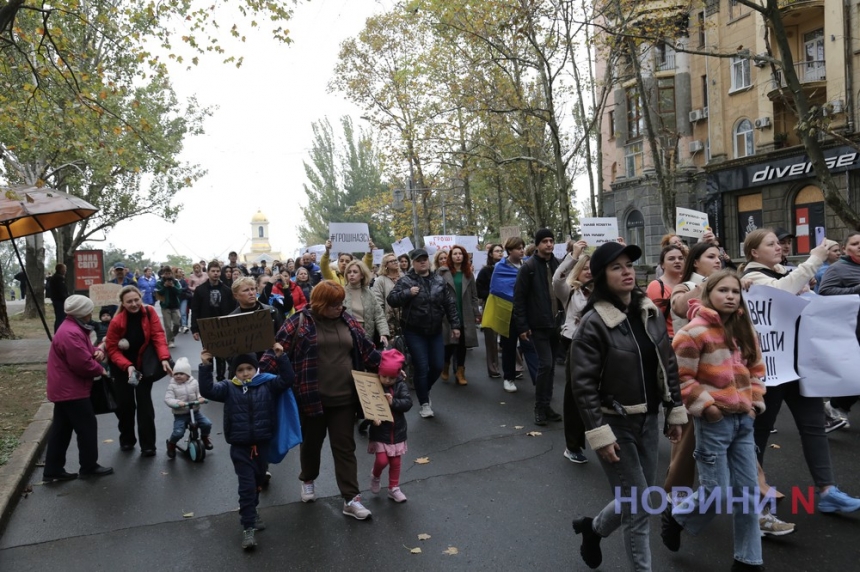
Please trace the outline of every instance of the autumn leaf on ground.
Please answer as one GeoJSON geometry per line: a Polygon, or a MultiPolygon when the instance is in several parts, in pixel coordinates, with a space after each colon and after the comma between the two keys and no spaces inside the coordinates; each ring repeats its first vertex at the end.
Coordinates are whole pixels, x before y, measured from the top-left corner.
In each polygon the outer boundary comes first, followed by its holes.
{"type": "Polygon", "coordinates": [[[415,547],[417,548],[411,548],[405,545],[403,545],[406,549],[410,551],[411,554],[421,554],[422,552],[421,548],[415,547]]]}
{"type": "Polygon", "coordinates": [[[772,444],[771,443],[770,448],[776,449],[780,449],[781,448],[780,445],[776,444],[772,444]]]}
{"type": "Polygon", "coordinates": [[[415,461],[416,464],[428,464],[430,461],[429,457],[420,457],[422,458],[417,458],[415,461]]]}
{"type": "Polygon", "coordinates": [[[194,514],[193,512],[186,512],[188,513],[183,513],[183,518],[191,518],[195,515],[194,514]]]}
{"type": "Polygon", "coordinates": [[[169,474],[170,473],[166,472],[162,471],[161,474],[163,476],[165,476],[169,474]]]}
{"type": "Polygon", "coordinates": [[[506,402],[500,402],[500,405],[506,405],[506,402]]]}
{"type": "Polygon", "coordinates": [[[422,541],[425,540],[429,540],[431,537],[431,535],[424,533],[420,533],[422,534],[418,534],[418,539],[422,541]]]}
{"type": "Polygon", "coordinates": [[[507,426],[504,424],[499,426],[502,428],[504,428],[507,426]]]}
{"type": "Polygon", "coordinates": [[[531,436],[534,437],[538,436],[542,436],[542,433],[538,431],[533,431],[526,433],[527,436],[531,436]]]}
{"type": "Polygon", "coordinates": [[[115,441],[112,439],[107,439],[102,442],[106,443],[112,443],[115,441]]]}
{"type": "Polygon", "coordinates": [[[523,426],[516,425],[513,427],[517,430],[523,429],[525,427],[523,426]]]}
{"type": "Polygon", "coordinates": [[[443,550],[443,554],[450,555],[455,555],[459,554],[458,548],[450,546],[444,551],[443,550]]]}

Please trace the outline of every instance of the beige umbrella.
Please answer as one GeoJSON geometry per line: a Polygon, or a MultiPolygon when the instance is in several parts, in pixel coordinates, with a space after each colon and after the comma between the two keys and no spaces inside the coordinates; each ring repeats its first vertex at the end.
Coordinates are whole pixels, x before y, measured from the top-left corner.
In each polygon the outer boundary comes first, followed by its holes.
{"type": "MultiPolygon", "coordinates": [[[[96,213],[98,209],[80,198],[46,187],[24,186],[13,187],[0,185],[0,241],[12,240],[13,247],[26,278],[28,290],[32,291],[22,258],[13,239],[38,234],[85,219],[96,213]]],[[[49,339],[53,338],[38,303],[36,305],[49,339]]]]}

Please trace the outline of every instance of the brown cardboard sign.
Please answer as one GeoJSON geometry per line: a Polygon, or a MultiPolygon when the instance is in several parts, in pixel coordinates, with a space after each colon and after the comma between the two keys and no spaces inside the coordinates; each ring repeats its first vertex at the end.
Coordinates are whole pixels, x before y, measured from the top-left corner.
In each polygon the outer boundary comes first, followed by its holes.
{"type": "Polygon", "coordinates": [[[123,287],[119,284],[111,283],[103,284],[91,284],[89,287],[89,297],[96,308],[103,306],[120,306],[119,294],[123,287]]]}
{"type": "Polygon", "coordinates": [[[357,371],[353,370],[352,373],[359,398],[366,419],[370,420],[389,421],[394,421],[391,411],[378,375],[371,373],[357,371]]]}
{"type": "Polygon", "coordinates": [[[197,320],[202,346],[214,356],[221,358],[227,358],[241,354],[250,353],[271,349],[274,344],[273,326],[271,312],[265,309],[257,311],[219,317],[201,319],[197,320]]]}

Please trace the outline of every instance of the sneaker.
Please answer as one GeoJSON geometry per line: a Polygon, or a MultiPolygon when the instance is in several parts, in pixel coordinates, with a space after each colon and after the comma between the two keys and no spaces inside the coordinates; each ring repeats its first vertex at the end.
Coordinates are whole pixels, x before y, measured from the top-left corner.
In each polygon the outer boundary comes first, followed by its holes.
{"type": "Polygon", "coordinates": [[[773,514],[769,512],[763,512],[760,516],[759,521],[760,531],[762,536],[782,536],[794,533],[795,531],[795,524],[785,522],[779,519],[773,514]]]}
{"type": "Polygon", "coordinates": [[[731,572],[764,572],[766,569],[763,564],[750,564],[736,560],[734,560],[731,570],[731,572]]]}
{"type": "Polygon", "coordinates": [[[778,429],[777,428],[773,428],[770,432],[770,434],[774,434],[778,433],[778,429]]]}
{"type": "Polygon", "coordinates": [[[553,422],[562,422],[562,416],[551,408],[551,406],[546,406],[546,417],[548,421],[553,422]]]}
{"type": "Polygon", "coordinates": [[[244,550],[248,550],[252,549],[258,545],[255,539],[255,530],[252,526],[248,528],[243,530],[243,534],[242,547],[244,550]]]}
{"type": "Polygon", "coordinates": [[[682,527],[674,518],[672,514],[672,505],[668,505],[661,517],[661,537],[664,545],[672,552],[677,552],[680,548],[682,527]]]}
{"type": "Polygon", "coordinates": [[[584,464],[588,462],[588,460],[583,453],[581,449],[574,451],[568,450],[570,449],[565,449],[564,453],[564,457],[570,461],[574,463],[580,464],[584,464]]]}
{"type": "Polygon", "coordinates": [[[389,488],[388,493],[388,498],[398,503],[406,502],[407,498],[398,486],[393,488],[389,488]]]}
{"type": "Polygon", "coordinates": [[[371,472],[371,484],[370,489],[372,493],[377,494],[380,492],[381,486],[381,481],[380,477],[375,476],[371,472]]]}
{"type": "Polygon", "coordinates": [[[523,373],[523,372],[519,371],[521,372],[517,372],[515,376],[515,380],[521,380],[524,378],[523,373]]]}
{"type": "Polygon", "coordinates": [[[602,538],[592,527],[592,518],[587,517],[572,521],[573,529],[577,535],[582,534],[583,538],[580,553],[584,562],[589,568],[594,569],[598,568],[602,562],[602,552],[600,546],[600,542],[602,538]]]}
{"type": "Polygon", "coordinates": [[[170,341],[168,344],[168,348],[175,348],[176,346],[174,341],[170,341]]]}
{"type": "Polygon", "coordinates": [[[492,372],[488,373],[489,378],[494,379],[496,379],[501,378],[501,374],[496,372],[497,373],[493,373],[492,372]]]}
{"type": "Polygon", "coordinates": [[[265,523],[257,513],[255,520],[254,527],[255,531],[262,531],[266,529],[267,528],[265,523]]]}
{"type": "Polygon", "coordinates": [[[850,425],[847,419],[848,413],[845,411],[835,407],[832,407],[829,401],[824,401],[825,419],[827,421],[836,420],[841,419],[846,421],[843,427],[847,429],[850,425]]]}
{"type": "Polygon", "coordinates": [[[267,471],[266,471],[262,484],[262,488],[268,488],[269,485],[272,478],[272,476],[271,472],[267,471]]]}
{"type": "Polygon", "coordinates": [[[176,455],[176,451],[177,449],[176,444],[167,439],[166,446],[166,450],[167,456],[171,459],[175,459],[176,455]]]}
{"type": "Polygon", "coordinates": [[[510,380],[504,380],[503,383],[504,391],[505,391],[509,393],[513,393],[517,392],[517,387],[514,381],[510,380]]]}
{"type": "Polygon", "coordinates": [[[359,520],[364,520],[372,516],[370,511],[362,505],[360,494],[348,502],[344,502],[342,514],[353,517],[359,520]]]}
{"type": "Polygon", "coordinates": [[[547,420],[546,411],[542,408],[535,408],[534,412],[535,418],[535,424],[539,426],[547,426],[547,420]]]}
{"type": "Polygon", "coordinates": [[[825,513],[840,512],[845,513],[854,512],[860,509],[860,499],[851,497],[840,490],[835,486],[832,486],[826,495],[820,495],[818,506],[819,511],[825,513]]]}
{"type": "Polygon", "coordinates": [[[419,414],[422,418],[430,418],[434,417],[434,413],[429,403],[421,404],[419,414]]]}
{"type": "Polygon", "coordinates": [[[303,482],[301,489],[301,499],[303,503],[312,502],[316,500],[314,481],[309,481],[307,482],[303,482]]]}
{"type": "Polygon", "coordinates": [[[841,428],[845,428],[847,424],[847,420],[843,418],[835,418],[833,419],[829,418],[825,418],[824,428],[826,433],[829,433],[841,428]]]}

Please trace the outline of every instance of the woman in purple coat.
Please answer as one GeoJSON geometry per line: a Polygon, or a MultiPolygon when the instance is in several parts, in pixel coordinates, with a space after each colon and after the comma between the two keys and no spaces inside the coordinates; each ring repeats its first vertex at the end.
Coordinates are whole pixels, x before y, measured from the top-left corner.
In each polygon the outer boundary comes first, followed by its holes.
{"type": "Polygon", "coordinates": [[[55,334],[49,352],[47,368],[47,397],[54,405],[53,419],[49,435],[43,477],[43,481],[70,480],[78,478],[78,474],[65,471],[66,455],[73,431],[77,436],[81,478],[112,474],[114,469],[98,465],[97,421],[90,398],[94,378],[107,374],[100,362],[105,359],[104,353],[93,346],[90,339],[93,302],[85,296],[73,295],[65,299],[64,308],[66,317],[55,334]]]}

